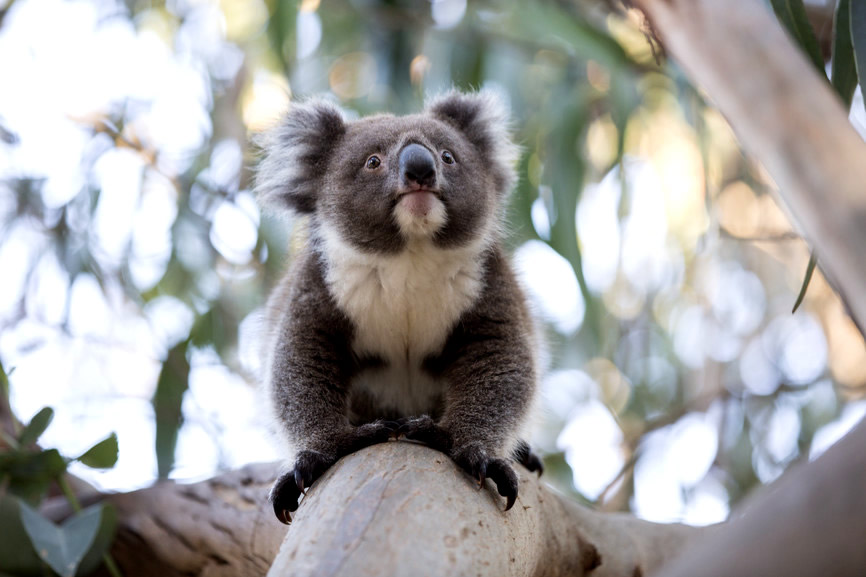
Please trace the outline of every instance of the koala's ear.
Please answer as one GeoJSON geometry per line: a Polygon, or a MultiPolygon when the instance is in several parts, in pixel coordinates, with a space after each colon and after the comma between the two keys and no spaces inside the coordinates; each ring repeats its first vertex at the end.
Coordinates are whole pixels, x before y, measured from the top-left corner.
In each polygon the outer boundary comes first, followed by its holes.
{"type": "Polygon", "coordinates": [[[450,124],[462,132],[490,164],[498,193],[505,194],[510,190],[516,180],[516,165],[521,151],[511,137],[510,113],[502,99],[495,91],[485,90],[475,93],[462,93],[455,90],[434,98],[427,106],[427,113],[436,118],[450,124]]]}
{"type": "Polygon", "coordinates": [[[317,197],[327,168],[330,154],[336,144],[345,132],[346,126],[342,113],[334,104],[321,100],[314,100],[303,103],[294,103],[280,124],[262,136],[258,143],[265,153],[256,171],[256,193],[264,204],[290,208],[300,213],[310,213],[315,210],[317,197]]]}

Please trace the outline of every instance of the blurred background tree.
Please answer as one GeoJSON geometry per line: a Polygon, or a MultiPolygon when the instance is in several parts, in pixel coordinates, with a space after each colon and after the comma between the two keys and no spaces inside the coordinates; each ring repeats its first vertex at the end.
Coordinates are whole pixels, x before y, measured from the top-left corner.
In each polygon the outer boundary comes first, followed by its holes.
{"type": "MultiPolygon", "coordinates": [[[[547,478],[565,492],[609,510],[631,510],[644,519],[704,524],[724,520],[733,504],[754,485],[774,480],[793,462],[816,457],[866,413],[866,345],[838,298],[816,270],[803,304],[791,315],[810,253],[774,200],[774,185],[760,167],[744,158],[726,122],[663,56],[638,12],[599,10],[598,3],[440,0],[178,0],[169,2],[85,0],[0,0],[0,333],[0,358],[11,374],[11,406],[23,422],[50,404],[57,416],[39,442],[76,455],[114,430],[120,443],[118,465],[105,472],[72,465],[69,469],[103,489],[124,490],[148,485],[158,477],[198,479],[247,463],[280,457],[262,419],[266,412],[254,388],[260,363],[257,340],[264,300],[302,229],[296,220],[260,213],[251,191],[256,153],[249,138],[275,123],[294,99],[325,93],[352,115],[417,112],[427,95],[449,88],[493,87],[509,99],[523,153],[510,213],[510,245],[544,328],[549,366],[535,443],[546,454],[547,478]]],[[[863,99],[859,87],[853,95],[852,123],[866,135],[863,99]]],[[[808,13],[829,23],[833,9],[820,6],[808,13]]]]}

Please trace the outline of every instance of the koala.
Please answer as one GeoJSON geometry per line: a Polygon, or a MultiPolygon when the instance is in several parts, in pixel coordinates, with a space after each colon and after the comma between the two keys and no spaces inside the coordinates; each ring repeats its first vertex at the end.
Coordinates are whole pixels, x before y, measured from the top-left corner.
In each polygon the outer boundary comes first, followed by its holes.
{"type": "Polygon", "coordinates": [[[447,454],[481,485],[489,477],[510,509],[517,498],[518,480],[511,459],[541,474],[542,464],[520,437],[537,395],[537,374],[534,324],[501,242],[507,196],[514,183],[518,150],[509,135],[507,110],[491,92],[465,94],[454,91],[432,100],[421,113],[407,116],[378,115],[348,121],[337,107],[321,99],[294,104],[280,124],[263,140],[264,153],[256,175],[256,192],[265,205],[285,208],[308,217],[308,240],[267,302],[269,333],[265,382],[276,423],[292,451],[288,469],[275,483],[269,496],[278,519],[288,524],[304,491],[341,457],[370,445],[398,438],[424,443],[447,454]]]}

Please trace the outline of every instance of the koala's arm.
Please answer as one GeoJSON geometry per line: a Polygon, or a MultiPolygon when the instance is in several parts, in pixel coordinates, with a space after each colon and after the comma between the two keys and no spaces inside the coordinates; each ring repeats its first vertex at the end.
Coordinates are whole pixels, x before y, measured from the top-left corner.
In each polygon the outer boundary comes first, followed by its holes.
{"type": "Polygon", "coordinates": [[[517,494],[517,478],[508,461],[519,444],[518,435],[530,412],[536,390],[536,375],[533,328],[519,287],[504,257],[496,250],[490,256],[486,264],[485,287],[477,302],[460,320],[447,342],[441,357],[430,362],[430,369],[441,374],[449,382],[444,411],[438,422],[416,423],[416,429],[405,436],[429,443],[446,452],[471,475],[480,481],[488,477],[495,482],[500,493],[508,499],[506,509],[511,507],[517,494]]]}
{"type": "MultiPolygon", "coordinates": [[[[320,263],[315,254],[306,254],[292,271],[291,286],[288,291],[278,291],[277,295],[287,292],[287,307],[275,327],[274,346],[269,378],[270,395],[274,414],[295,455],[291,468],[276,481],[270,496],[277,517],[284,522],[290,522],[290,512],[297,509],[299,497],[310,484],[341,457],[366,446],[387,440],[394,428],[388,424],[379,422],[357,427],[350,425],[347,414],[348,382],[356,367],[350,348],[352,329],[350,322],[338,311],[327,290],[320,263]]],[[[270,310],[280,309],[279,303],[270,310]]]]}

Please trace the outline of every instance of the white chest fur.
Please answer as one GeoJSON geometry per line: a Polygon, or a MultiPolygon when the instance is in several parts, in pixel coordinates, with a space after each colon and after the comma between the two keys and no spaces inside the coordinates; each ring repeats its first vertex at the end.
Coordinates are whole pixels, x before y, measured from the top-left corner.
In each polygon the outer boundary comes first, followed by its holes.
{"type": "Polygon", "coordinates": [[[440,393],[441,383],[436,383],[420,370],[422,361],[431,354],[439,351],[458,319],[476,299],[482,286],[483,267],[478,257],[483,248],[483,243],[453,250],[438,249],[426,240],[415,242],[397,255],[373,255],[360,252],[343,241],[335,230],[323,225],[321,230],[328,263],[326,278],[331,292],[343,312],[352,320],[355,327],[353,350],[360,355],[377,355],[387,362],[387,368],[363,376],[356,385],[362,386],[388,406],[413,414],[425,411],[428,399],[440,393]]]}

